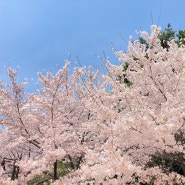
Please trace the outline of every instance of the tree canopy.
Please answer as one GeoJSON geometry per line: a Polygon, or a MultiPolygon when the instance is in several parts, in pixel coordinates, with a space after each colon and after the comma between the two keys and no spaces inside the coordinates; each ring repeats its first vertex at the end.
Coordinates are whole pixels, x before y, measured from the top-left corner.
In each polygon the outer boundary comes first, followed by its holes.
{"type": "Polygon", "coordinates": [[[115,53],[122,64],[116,66],[107,60],[105,64],[108,70],[108,74],[100,74],[99,71],[94,71],[92,67],[86,68],[75,68],[71,75],[68,71],[71,62],[66,61],[66,65],[55,74],[49,72],[45,75],[39,73],[38,78],[43,87],[30,94],[24,92],[25,83],[17,83],[17,71],[8,68],[9,83],[1,82],[0,97],[0,123],[2,127],[0,134],[0,156],[1,160],[0,183],[4,185],[41,184],[45,183],[57,185],[64,184],[102,184],[121,184],[126,185],[137,184],[141,185],[176,184],[181,185],[185,184],[185,158],[184,154],[185,142],[185,55],[184,39],[185,33],[182,29],[176,35],[169,24],[163,32],[159,27],[151,25],[151,34],[141,31],[141,37],[137,40],[129,42],[127,52],[119,51],[115,53]]]}

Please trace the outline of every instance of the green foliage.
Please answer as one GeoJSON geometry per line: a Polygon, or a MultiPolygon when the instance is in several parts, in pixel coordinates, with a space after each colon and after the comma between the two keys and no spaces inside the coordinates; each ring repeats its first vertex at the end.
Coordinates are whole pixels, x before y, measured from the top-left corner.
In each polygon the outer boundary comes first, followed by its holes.
{"type": "Polygon", "coordinates": [[[37,175],[31,180],[27,182],[27,185],[42,185],[44,183],[48,185],[52,184],[51,183],[50,179],[52,179],[51,174],[48,172],[44,173],[40,175],[37,175]]]}
{"type": "Polygon", "coordinates": [[[132,177],[132,181],[126,183],[126,185],[156,185],[154,184],[156,179],[155,177],[151,177],[151,179],[149,183],[145,183],[139,182],[139,176],[138,178],[137,174],[133,174],[132,177]]]}
{"type": "Polygon", "coordinates": [[[128,87],[132,86],[133,84],[133,82],[129,81],[129,80],[126,76],[126,72],[129,66],[129,65],[130,64],[126,63],[122,65],[123,69],[122,68],[123,74],[124,75],[121,75],[117,76],[117,80],[122,84],[124,84],[128,87]]]}
{"type": "Polygon", "coordinates": [[[177,37],[176,44],[177,42],[178,46],[185,45],[185,30],[179,30],[178,34],[176,35],[177,37]]]}
{"type": "MultiPolygon", "coordinates": [[[[169,49],[169,45],[168,43],[172,40],[174,39],[175,41],[178,45],[178,46],[185,45],[185,30],[179,30],[177,34],[176,35],[176,31],[172,29],[171,25],[169,22],[167,26],[164,30],[163,29],[160,33],[158,37],[160,40],[161,45],[163,48],[168,50],[169,49]]],[[[141,44],[146,46],[146,51],[149,47],[149,46],[147,42],[143,37],[139,37],[139,39],[138,39],[140,43],[141,44]]]]}
{"type": "Polygon", "coordinates": [[[124,83],[129,87],[133,85],[133,82],[129,81],[125,76],[124,81],[124,83]]]}
{"type": "MultiPolygon", "coordinates": [[[[47,185],[51,185],[52,181],[53,183],[54,175],[53,170],[49,171],[46,171],[39,175],[37,175],[31,180],[27,182],[27,185],[41,185],[45,183],[47,185]]],[[[74,159],[73,162],[73,166],[71,166],[71,162],[69,162],[57,161],[57,170],[58,176],[59,178],[63,177],[69,173],[69,172],[75,168],[77,168],[78,163],[78,159],[74,159]]]]}
{"type": "Polygon", "coordinates": [[[172,29],[170,22],[165,29],[164,31],[161,31],[160,35],[159,33],[159,38],[161,42],[161,45],[162,47],[167,49],[168,51],[169,47],[168,42],[172,40],[173,39],[175,39],[175,41],[178,45],[180,47],[181,45],[185,45],[185,30],[179,30],[177,34],[176,33],[175,35],[176,31],[172,29]]]}
{"type": "Polygon", "coordinates": [[[143,37],[139,37],[139,40],[140,44],[147,46],[146,47],[146,51],[149,47],[149,44],[147,42],[143,37]]]}
{"type": "Polygon", "coordinates": [[[168,42],[169,42],[173,39],[175,39],[175,32],[177,32],[173,30],[170,23],[169,23],[163,32],[162,30],[160,34],[159,33],[159,38],[161,42],[161,45],[162,47],[167,49],[168,51],[169,47],[168,42]]]}
{"type": "Polygon", "coordinates": [[[182,167],[182,166],[185,161],[182,153],[167,153],[163,152],[165,153],[159,153],[151,156],[151,160],[148,162],[147,167],[152,167],[156,166],[160,167],[163,171],[164,173],[175,172],[181,175],[185,174],[184,173],[182,167]]]}

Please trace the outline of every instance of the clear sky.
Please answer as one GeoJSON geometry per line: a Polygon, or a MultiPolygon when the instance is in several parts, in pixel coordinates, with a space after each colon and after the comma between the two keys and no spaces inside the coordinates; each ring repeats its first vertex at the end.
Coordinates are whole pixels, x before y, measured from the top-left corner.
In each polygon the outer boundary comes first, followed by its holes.
{"type": "Polygon", "coordinates": [[[185,0],[109,0],[0,0],[0,79],[6,81],[6,67],[15,67],[19,72],[19,80],[22,81],[27,78],[29,83],[27,90],[30,91],[34,88],[35,79],[32,82],[31,78],[36,79],[37,72],[51,71],[54,72],[64,65],[64,59],[71,59],[71,69],[77,66],[77,56],[82,66],[87,65],[91,65],[100,66],[102,61],[96,56],[109,57],[112,62],[116,63],[117,61],[112,52],[112,43],[116,48],[125,50],[130,35],[135,35],[135,31],[145,30],[150,32],[150,25],[157,24],[163,28],[170,22],[174,30],[185,29],[185,0]]]}

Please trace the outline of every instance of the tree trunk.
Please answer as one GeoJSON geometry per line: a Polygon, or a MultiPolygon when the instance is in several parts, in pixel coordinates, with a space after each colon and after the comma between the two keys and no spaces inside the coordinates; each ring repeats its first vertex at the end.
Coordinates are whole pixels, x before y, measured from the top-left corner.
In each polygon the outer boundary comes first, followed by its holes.
{"type": "Polygon", "coordinates": [[[53,176],[54,181],[58,179],[57,170],[57,159],[54,163],[54,178],[53,176]]]}
{"type": "Polygon", "coordinates": [[[16,174],[17,169],[16,171],[17,166],[15,165],[16,161],[14,159],[13,166],[11,176],[11,180],[15,180],[16,178],[17,176],[18,178],[18,173],[17,175],[18,171],[16,174]]]}
{"type": "Polygon", "coordinates": [[[181,166],[181,167],[183,171],[183,176],[185,176],[185,162],[184,164],[185,161],[182,153],[181,152],[179,158],[181,166]]]}
{"type": "Polygon", "coordinates": [[[19,171],[19,166],[16,166],[16,168],[15,179],[18,179],[19,171]]]}
{"type": "Polygon", "coordinates": [[[18,179],[19,169],[19,167],[15,165],[15,164],[14,162],[12,171],[11,175],[11,179],[12,181],[16,179],[18,179]]]}

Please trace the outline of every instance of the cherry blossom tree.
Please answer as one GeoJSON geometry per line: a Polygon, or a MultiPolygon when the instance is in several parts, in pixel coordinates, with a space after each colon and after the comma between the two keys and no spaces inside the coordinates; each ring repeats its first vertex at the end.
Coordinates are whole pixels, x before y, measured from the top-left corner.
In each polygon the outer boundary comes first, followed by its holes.
{"type": "Polygon", "coordinates": [[[76,69],[74,73],[70,77],[68,74],[69,63],[67,62],[63,69],[59,70],[55,76],[49,73],[45,76],[39,73],[39,80],[42,86],[42,88],[36,93],[25,95],[23,89],[25,84],[19,84],[16,80],[17,72],[11,69],[8,70],[8,74],[10,79],[11,84],[2,84],[1,93],[1,123],[2,127],[1,136],[1,142],[0,142],[2,149],[0,153],[2,161],[2,166],[4,170],[3,177],[7,177],[11,180],[17,180],[18,183],[25,183],[35,175],[52,168],[54,175],[53,180],[58,180],[57,169],[57,162],[63,159],[67,159],[72,163],[73,158],[78,159],[77,166],[80,165],[81,159],[83,156],[83,152],[80,147],[82,138],[85,131],[81,125],[82,123],[87,121],[89,112],[84,109],[84,103],[76,98],[74,89],[80,77],[83,70],[76,69]]]}
{"type": "Polygon", "coordinates": [[[86,83],[82,83],[79,88],[79,95],[87,97],[86,104],[92,115],[92,122],[94,126],[92,132],[96,137],[93,141],[97,143],[93,148],[87,147],[85,151],[85,160],[80,169],[66,176],[61,182],[67,184],[71,183],[88,184],[86,183],[105,184],[152,184],[182,184],[185,182],[184,159],[184,82],[184,74],[185,50],[183,45],[179,47],[172,39],[168,44],[168,50],[162,47],[159,37],[160,27],[152,26],[151,36],[146,32],[141,32],[141,36],[146,40],[148,48],[138,40],[129,43],[127,52],[118,51],[116,54],[123,65],[118,66],[112,65],[108,60],[106,65],[109,71],[108,75],[102,76],[102,83],[96,83],[96,75],[91,72],[87,75],[87,79],[86,83]],[[129,86],[124,80],[126,78],[130,82],[129,86]],[[125,71],[125,65],[127,65],[127,69],[125,71]]]}
{"type": "Polygon", "coordinates": [[[20,171],[19,166],[17,166],[17,162],[26,156],[31,156],[31,150],[35,148],[39,148],[38,141],[31,138],[31,133],[34,128],[30,125],[31,116],[29,112],[29,107],[27,107],[28,99],[24,93],[23,94],[23,90],[25,83],[18,84],[16,79],[17,73],[14,69],[8,69],[8,74],[11,84],[1,84],[0,97],[1,109],[0,107],[1,119],[1,127],[2,125],[1,134],[1,142],[0,142],[2,150],[0,151],[2,160],[1,164],[5,172],[11,180],[17,179],[20,171]]]}
{"type": "MultiPolygon", "coordinates": [[[[72,164],[72,159],[78,159],[83,156],[83,152],[81,148],[81,144],[80,140],[83,130],[82,123],[88,121],[88,111],[84,107],[84,102],[76,99],[75,92],[75,86],[81,75],[80,70],[76,69],[70,78],[68,74],[69,61],[67,62],[63,69],[59,70],[55,76],[49,73],[45,76],[39,73],[39,80],[43,87],[37,94],[33,94],[29,96],[30,104],[32,108],[32,112],[34,124],[38,125],[38,132],[34,133],[34,138],[39,141],[42,151],[42,155],[38,157],[38,161],[34,167],[29,171],[32,171],[31,175],[37,174],[40,171],[51,170],[49,169],[53,168],[54,175],[54,180],[58,180],[57,171],[57,162],[65,158],[72,164]]],[[[18,163],[22,166],[25,166],[25,170],[27,171],[27,159],[22,163],[18,163]]]]}
{"type": "Polygon", "coordinates": [[[1,84],[0,97],[0,116],[1,124],[0,143],[1,147],[0,154],[2,168],[0,172],[1,177],[0,184],[25,184],[36,175],[51,170],[53,171],[52,183],[56,185],[65,184],[141,184],[185,184],[185,163],[184,152],[185,138],[184,134],[185,124],[185,73],[185,50],[184,45],[179,45],[172,39],[167,44],[168,48],[161,46],[160,33],[160,28],[156,26],[151,26],[151,34],[143,31],[140,36],[146,41],[142,44],[139,39],[129,43],[127,52],[118,51],[115,53],[120,61],[121,65],[113,65],[110,61],[106,61],[106,66],[109,74],[100,74],[91,68],[76,68],[71,76],[68,72],[69,62],[54,75],[50,73],[46,75],[39,74],[39,80],[42,86],[37,92],[25,95],[24,90],[24,83],[19,84],[16,79],[17,72],[9,68],[8,73],[11,84],[1,84]],[[69,173],[63,177],[58,176],[57,167],[61,160],[67,160],[72,167],[69,173]]]}

